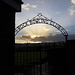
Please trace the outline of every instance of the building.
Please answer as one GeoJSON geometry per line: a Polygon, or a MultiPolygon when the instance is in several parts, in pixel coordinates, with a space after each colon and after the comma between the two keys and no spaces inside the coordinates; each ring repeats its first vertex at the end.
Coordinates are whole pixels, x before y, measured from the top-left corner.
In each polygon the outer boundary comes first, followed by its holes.
{"type": "Polygon", "coordinates": [[[1,63],[2,67],[1,70],[3,70],[2,73],[4,75],[15,75],[13,74],[14,72],[14,64],[13,66],[14,59],[13,61],[14,57],[14,51],[15,45],[14,47],[15,43],[14,45],[15,41],[14,43],[15,39],[14,40],[15,36],[14,33],[15,35],[15,13],[17,12],[21,12],[21,4],[22,4],[24,3],[20,0],[1,0],[0,3],[0,14],[1,12],[0,17],[0,21],[1,19],[0,24],[1,27],[0,28],[1,28],[0,33],[1,38],[0,36],[1,43],[0,41],[1,45],[1,56],[2,60],[1,58],[2,65],[1,63]]]}
{"type": "Polygon", "coordinates": [[[68,40],[67,43],[67,50],[68,54],[67,57],[68,55],[67,61],[68,59],[68,74],[72,74],[70,75],[75,74],[75,39],[70,39],[72,40],[68,40]]]}

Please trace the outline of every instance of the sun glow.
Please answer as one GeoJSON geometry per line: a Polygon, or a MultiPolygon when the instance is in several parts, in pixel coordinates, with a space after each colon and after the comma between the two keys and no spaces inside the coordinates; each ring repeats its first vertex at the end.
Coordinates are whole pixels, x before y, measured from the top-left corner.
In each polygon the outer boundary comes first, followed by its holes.
{"type": "Polygon", "coordinates": [[[36,41],[24,40],[26,41],[22,40],[15,40],[15,43],[43,43],[40,41],[36,41]]]}
{"type": "Polygon", "coordinates": [[[34,35],[31,35],[31,38],[33,39],[38,36],[34,35]]]}
{"type": "Polygon", "coordinates": [[[43,43],[40,41],[36,41],[38,42],[34,42],[37,43],[43,43]]]}
{"type": "Polygon", "coordinates": [[[41,37],[41,35],[31,35],[29,36],[33,39],[37,37],[41,37]]]}
{"type": "Polygon", "coordinates": [[[32,41],[29,41],[25,43],[43,43],[40,41],[34,41],[36,42],[32,41]]]}
{"type": "MultiPolygon", "coordinates": [[[[44,25],[46,24],[39,24],[41,25],[36,24],[36,26],[30,26],[26,28],[22,31],[23,33],[22,34],[17,36],[15,42],[18,43],[16,42],[23,43],[42,43],[42,40],[41,42],[42,38],[44,39],[51,35],[52,36],[50,33],[53,31],[51,27],[49,26],[44,25]]],[[[43,39],[43,41],[44,41],[44,40],[43,39]]]]}

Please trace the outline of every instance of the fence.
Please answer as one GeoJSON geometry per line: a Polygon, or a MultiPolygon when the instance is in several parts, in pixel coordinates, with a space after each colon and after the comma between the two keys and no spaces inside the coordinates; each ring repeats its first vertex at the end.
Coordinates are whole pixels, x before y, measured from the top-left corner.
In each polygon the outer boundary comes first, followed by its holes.
{"type": "MultiPolygon", "coordinates": [[[[57,50],[56,49],[57,46],[58,48],[57,44],[53,43],[54,44],[23,44],[21,45],[17,44],[15,50],[15,62],[14,60],[15,64],[15,75],[51,75],[51,72],[50,72],[53,66],[52,67],[53,63],[52,65],[53,61],[54,58],[52,60],[52,53],[51,55],[52,51],[53,53],[54,54],[54,51],[53,49],[57,50]],[[49,61],[51,62],[48,62],[49,61]]],[[[55,58],[54,62],[56,60],[55,58]]],[[[62,47],[63,49],[63,44],[62,47]]],[[[57,57],[54,55],[53,56],[54,57],[54,56],[57,57]]]]}

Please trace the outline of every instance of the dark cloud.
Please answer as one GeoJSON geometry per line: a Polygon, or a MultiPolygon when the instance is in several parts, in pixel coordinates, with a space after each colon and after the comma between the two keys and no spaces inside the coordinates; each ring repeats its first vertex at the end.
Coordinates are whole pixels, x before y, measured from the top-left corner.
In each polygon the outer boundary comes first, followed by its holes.
{"type": "MultiPolygon", "coordinates": [[[[61,34],[52,35],[50,34],[51,35],[46,37],[44,36],[43,36],[32,38],[30,36],[26,35],[22,35],[21,37],[17,37],[17,39],[21,40],[19,39],[24,40],[28,39],[28,40],[36,42],[37,41],[46,42],[53,41],[57,42],[58,41],[65,41],[65,36],[61,34]]],[[[69,35],[68,38],[69,39],[75,39],[75,34],[71,34],[73,35],[69,35]]]]}
{"type": "Polygon", "coordinates": [[[22,35],[22,38],[27,39],[31,39],[31,37],[29,36],[22,35]]]}
{"type": "Polygon", "coordinates": [[[31,37],[27,35],[23,35],[21,36],[17,36],[16,39],[18,39],[21,40],[19,39],[23,40],[27,39],[31,39],[31,37]]]}
{"type": "Polygon", "coordinates": [[[63,35],[61,34],[55,34],[57,35],[52,36],[54,35],[51,36],[51,35],[47,37],[42,36],[44,37],[36,37],[33,39],[30,40],[33,41],[39,41],[43,42],[50,41],[64,41],[65,40],[63,35]]]}
{"type": "Polygon", "coordinates": [[[69,41],[70,39],[74,39],[75,41],[75,34],[72,34],[68,36],[69,41]]]}
{"type": "Polygon", "coordinates": [[[41,37],[36,37],[33,39],[30,40],[32,41],[46,41],[47,39],[47,37],[43,37],[45,36],[41,37]]]}

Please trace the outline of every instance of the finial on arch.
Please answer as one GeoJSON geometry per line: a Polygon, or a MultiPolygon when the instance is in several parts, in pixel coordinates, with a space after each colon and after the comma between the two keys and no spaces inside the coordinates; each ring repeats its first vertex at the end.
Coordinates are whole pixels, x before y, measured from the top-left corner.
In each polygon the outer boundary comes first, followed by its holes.
{"type": "Polygon", "coordinates": [[[42,16],[42,13],[38,13],[37,16],[42,16]]]}

